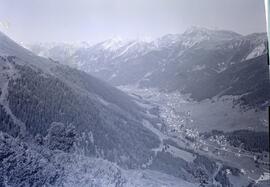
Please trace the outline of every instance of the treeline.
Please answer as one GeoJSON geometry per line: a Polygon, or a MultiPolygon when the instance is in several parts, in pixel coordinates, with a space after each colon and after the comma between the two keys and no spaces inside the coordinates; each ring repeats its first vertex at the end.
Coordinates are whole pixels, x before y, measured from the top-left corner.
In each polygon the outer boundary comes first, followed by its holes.
{"type": "Polygon", "coordinates": [[[8,89],[9,93],[8,98],[9,106],[16,117],[17,117],[26,124],[27,130],[33,134],[38,134],[45,135],[49,126],[52,122],[57,121],[67,124],[71,123],[77,126],[90,125],[97,121],[96,117],[97,115],[95,107],[89,100],[84,100],[77,95],[61,81],[54,77],[45,75],[37,70],[35,72],[33,69],[26,66],[22,66],[16,65],[16,69],[19,69],[20,74],[20,78],[10,81],[8,89]]]}
{"type": "Polygon", "coordinates": [[[60,186],[59,180],[63,172],[57,163],[50,162],[51,158],[48,158],[51,154],[50,150],[43,149],[44,155],[36,150],[35,150],[25,143],[16,138],[14,138],[6,133],[0,132],[0,186],[60,186]]]}
{"type": "Polygon", "coordinates": [[[238,147],[241,145],[241,149],[242,148],[247,151],[258,152],[268,151],[269,153],[269,133],[267,132],[260,131],[260,132],[249,130],[239,130],[231,132],[226,132],[215,130],[214,130],[209,133],[207,133],[203,134],[205,138],[209,138],[211,137],[224,135],[228,142],[233,146],[238,147]]]}
{"type": "Polygon", "coordinates": [[[268,132],[258,132],[247,130],[240,130],[236,131],[229,133],[226,134],[226,137],[232,145],[238,147],[241,143],[243,146],[242,148],[248,151],[257,152],[269,151],[269,136],[268,132]]]}

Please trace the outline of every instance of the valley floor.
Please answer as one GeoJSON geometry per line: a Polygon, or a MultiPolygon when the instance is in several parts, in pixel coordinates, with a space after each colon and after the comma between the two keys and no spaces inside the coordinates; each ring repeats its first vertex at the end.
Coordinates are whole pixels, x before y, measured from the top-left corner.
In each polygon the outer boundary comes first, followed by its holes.
{"type": "Polygon", "coordinates": [[[146,108],[149,118],[155,118],[157,114],[162,120],[164,124],[156,124],[155,128],[148,122],[147,127],[160,137],[162,144],[154,151],[163,151],[168,152],[174,156],[185,160],[191,162],[194,158],[195,153],[206,156],[217,163],[220,169],[224,165],[234,167],[239,169],[241,173],[238,177],[231,175],[231,171],[228,169],[226,174],[234,186],[242,185],[246,186],[250,183],[258,184],[262,183],[270,183],[269,171],[269,161],[261,162],[255,162],[255,158],[261,154],[244,150],[241,146],[237,147],[231,146],[223,135],[207,138],[202,135],[216,129],[225,132],[229,132],[237,130],[246,129],[257,131],[268,131],[267,117],[266,112],[243,109],[238,105],[234,105],[233,101],[234,97],[223,97],[219,99],[215,98],[211,100],[205,100],[201,102],[196,102],[190,99],[187,95],[183,95],[179,93],[163,93],[153,89],[141,89],[131,86],[121,86],[119,88],[128,93],[136,99],[138,104],[146,108]],[[172,139],[176,144],[174,145],[164,143],[166,139],[172,139]]]}

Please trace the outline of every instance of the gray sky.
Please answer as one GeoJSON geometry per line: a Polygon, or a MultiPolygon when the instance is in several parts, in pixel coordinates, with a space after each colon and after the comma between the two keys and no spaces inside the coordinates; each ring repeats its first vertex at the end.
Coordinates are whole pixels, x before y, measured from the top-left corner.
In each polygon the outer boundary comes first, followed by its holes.
{"type": "Polygon", "coordinates": [[[155,38],[170,33],[181,33],[187,28],[193,25],[203,26],[204,27],[233,30],[242,34],[247,34],[255,32],[266,32],[264,0],[0,0],[0,30],[4,32],[17,41],[30,42],[34,42],[38,41],[45,42],[50,42],[54,41],[59,42],[74,42],[83,41],[96,42],[113,37],[118,36],[125,38],[141,38],[148,37],[155,38]]]}

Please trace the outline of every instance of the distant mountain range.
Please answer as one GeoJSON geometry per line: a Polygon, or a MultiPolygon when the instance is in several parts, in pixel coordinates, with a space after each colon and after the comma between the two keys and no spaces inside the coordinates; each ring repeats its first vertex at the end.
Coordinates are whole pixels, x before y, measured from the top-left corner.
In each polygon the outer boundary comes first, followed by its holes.
{"type": "Polygon", "coordinates": [[[248,107],[254,107],[264,109],[269,105],[270,96],[269,71],[267,64],[267,37],[266,33],[256,33],[244,36],[231,31],[221,30],[213,30],[197,27],[193,27],[180,34],[172,34],[166,35],[151,42],[139,41],[125,41],[118,39],[112,39],[90,46],[85,45],[78,47],[65,45],[65,47],[58,45],[49,46],[37,44],[28,45],[26,46],[36,54],[46,56],[84,71],[104,80],[116,86],[125,85],[136,85],[140,87],[144,87],[157,88],[163,91],[171,92],[177,90],[190,95],[193,99],[198,101],[209,98],[218,97],[225,95],[240,96],[239,102],[248,107]]]}

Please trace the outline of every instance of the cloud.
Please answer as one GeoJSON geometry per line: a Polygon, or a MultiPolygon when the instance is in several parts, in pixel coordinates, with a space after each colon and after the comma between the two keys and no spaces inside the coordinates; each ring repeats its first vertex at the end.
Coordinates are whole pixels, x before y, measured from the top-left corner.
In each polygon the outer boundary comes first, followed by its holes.
{"type": "Polygon", "coordinates": [[[5,29],[9,29],[10,27],[10,23],[7,21],[0,21],[0,27],[5,29]]]}

